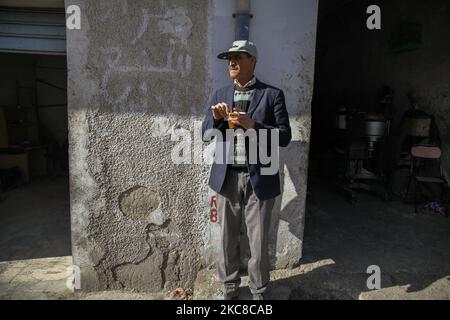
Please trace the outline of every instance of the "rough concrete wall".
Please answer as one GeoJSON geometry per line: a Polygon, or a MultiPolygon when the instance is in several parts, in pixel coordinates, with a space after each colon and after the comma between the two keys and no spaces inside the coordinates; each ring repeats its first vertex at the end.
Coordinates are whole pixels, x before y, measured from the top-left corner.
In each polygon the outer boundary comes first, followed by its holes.
{"type": "MultiPolygon", "coordinates": [[[[313,87],[315,46],[318,4],[317,0],[287,0],[280,2],[265,0],[251,1],[253,18],[250,23],[250,40],[255,42],[259,55],[255,75],[262,81],[280,88],[284,91],[293,131],[293,140],[288,148],[283,148],[280,153],[281,167],[282,196],[278,197],[275,205],[270,246],[272,264],[274,268],[286,268],[295,266],[301,258],[303,237],[309,148],[311,120],[311,102],[313,87]]],[[[213,4],[213,10],[210,34],[212,49],[210,53],[210,75],[214,88],[225,86],[231,82],[226,69],[226,63],[216,58],[218,52],[228,49],[235,36],[235,22],[231,15],[235,12],[234,1],[215,0],[213,4]]],[[[210,244],[206,253],[207,262],[212,263],[211,258],[217,250],[215,240],[218,236],[218,227],[211,224],[209,232],[210,236],[207,240],[210,244]]]]}
{"type": "MultiPolygon", "coordinates": [[[[199,268],[213,263],[217,249],[215,225],[210,224],[211,191],[207,186],[209,166],[198,163],[176,165],[171,160],[171,154],[183,129],[193,133],[201,121],[207,97],[216,88],[229,83],[224,73],[226,65],[220,64],[221,72],[216,73],[219,61],[215,58],[218,51],[228,47],[233,39],[234,22],[232,2],[172,0],[160,1],[70,1],[65,5],[78,4],[82,12],[82,30],[67,31],[68,62],[72,235],[74,263],[82,268],[81,283],[84,290],[112,289],[167,290],[178,286],[191,287],[199,268]]],[[[261,52],[257,76],[285,91],[294,133],[294,140],[289,148],[282,153],[284,194],[277,202],[273,229],[272,254],[275,267],[293,267],[301,257],[306,187],[307,156],[308,152],[317,2],[312,0],[291,1],[280,7],[269,1],[254,2],[255,16],[251,32],[261,52]],[[282,57],[283,62],[274,65],[272,55],[282,57]],[[271,21],[270,26],[265,26],[268,15],[271,21]]],[[[197,153],[202,147],[194,142],[193,149],[197,153]]]]}
{"type": "Polygon", "coordinates": [[[315,147],[328,147],[334,125],[335,109],[344,96],[349,104],[366,111],[377,106],[382,84],[389,85],[395,92],[396,120],[411,106],[406,95],[410,90],[418,100],[419,108],[434,115],[443,141],[444,165],[450,174],[450,127],[448,119],[450,100],[450,76],[448,72],[450,65],[450,44],[446,40],[450,35],[450,4],[444,0],[429,2],[417,0],[378,1],[382,14],[382,29],[378,31],[369,31],[366,27],[366,8],[373,3],[369,1],[353,2],[346,5],[336,5],[335,0],[321,1],[321,9],[319,17],[318,49],[317,58],[315,105],[317,112],[317,129],[314,133],[315,147]],[[417,50],[399,53],[390,53],[389,44],[391,33],[400,21],[416,21],[422,24],[422,46],[417,50]],[[331,7],[326,7],[327,2],[331,7]]]}
{"type": "Polygon", "coordinates": [[[108,0],[68,0],[65,5],[78,4],[82,12],[81,30],[67,30],[70,149],[72,237],[74,263],[81,267],[81,283],[84,290],[114,289],[165,290],[179,286],[190,287],[200,266],[200,257],[207,220],[205,202],[207,166],[174,165],[171,160],[171,151],[176,142],[171,140],[172,134],[179,128],[191,128],[194,119],[200,119],[207,96],[206,72],[208,2],[187,0],[138,1],[108,0]]]}

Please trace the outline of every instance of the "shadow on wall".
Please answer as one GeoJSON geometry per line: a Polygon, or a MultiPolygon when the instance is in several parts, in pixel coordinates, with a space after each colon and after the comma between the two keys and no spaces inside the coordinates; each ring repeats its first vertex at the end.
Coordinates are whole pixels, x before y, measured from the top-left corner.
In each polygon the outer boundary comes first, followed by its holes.
{"type": "MultiPolygon", "coordinates": [[[[296,141],[292,141],[287,148],[280,148],[280,168],[281,196],[278,196],[274,205],[269,240],[269,258],[272,269],[282,269],[295,267],[299,264],[299,260],[301,256],[301,244],[303,240],[304,212],[305,197],[306,193],[307,167],[308,144],[303,142],[296,141]],[[280,220],[287,224],[287,232],[279,234],[280,228],[280,220]],[[290,246],[289,250],[277,250],[277,243],[285,243],[286,246],[290,246]],[[304,158],[302,159],[290,157],[293,154],[302,154],[304,158]],[[288,254],[284,256],[277,256],[277,252],[287,252],[288,254]],[[292,250],[292,246],[298,245],[298,251],[292,250]],[[279,241],[282,236],[284,241],[279,241]],[[286,173],[289,175],[287,178],[286,173]]],[[[246,270],[248,261],[250,257],[249,241],[244,222],[241,227],[241,269],[246,270]]]]}
{"type": "Polygon", "coordinates": [[[280,148],[280,170],[284,170],[280,173],[281,189],[282,195],[278,197],[274,207],[273,219],[269,245],[271,265],[280,268],[294,267],[298,265],[301,254],[301,244],[303,240],[304,210],[307,182],[308,152],[308,143],[297,141],[292,141],[287,148],[280,148]],[[298,245],[297,251],[285,250],[277,249],[277,245],[280,241],[280,237],[285,238],[284,246],[298,245]],[[279,234],[280,222],[287,223],[288,233],[279,234]],[[290,256],[286,256],[276,257],[276,251],[281,252],[290,252],[290,256]],[[303,158],[292,157],[292,154],[301,154],[303,158]]]}

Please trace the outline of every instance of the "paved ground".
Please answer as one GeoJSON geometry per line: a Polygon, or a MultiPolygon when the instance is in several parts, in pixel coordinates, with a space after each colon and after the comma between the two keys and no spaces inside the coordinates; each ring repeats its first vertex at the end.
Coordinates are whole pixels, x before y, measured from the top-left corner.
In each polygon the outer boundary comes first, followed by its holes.
{"type": "Polygon", "coordinates": [[[64,176],[55,176],[57,177],[40,180],[22,186],[7,193],[4,201],[0,202],[0,261],[7,261],[48,257],[57,257],[71,255],[70,226],[69,201],[69,191],[68,178],[64,176]]]}
{"type": "Polygon", "coordinates": [[[312,183],[311,194],[308,199],[303,264],[313,263],[327,259],[335,262],[317,269],[297,279],[303,283],[293,291],[292,298],[313,298],[374,299],[382,298],[391,299],[450,299],[450,219],[428,214],[414,214],[413,206],[398,202],[386,203],[371,195],[362,195],[361,201],[353,206],[342,200],[339,195],[327,188],[327,183],[321,183],[312,183]],[[381,269],[381,290],[376,292],[367,291],[366,283],[367,276],[366,271],[369,265],[378,265],[381,269]]]}
{"type": "MultiPolygon", "coordinates": [[[[450,299],[450,219],[425,213],[415,214],[412,206],[399,202],[385,202],[369,194],[362,194],[359,202],[354,205],[348,203],[324,182],[319,181],[311,184],[308,198],[303,256],[300,266],[296,269],[275,271],[271,273],[272,282],[270,298],[277,299],[450,299]],[[372,265],[379,265],[381,272],[381,290],[370,291],[367,287],[367,268],[372,265]]],[[[205,269],[198,277],[194,298],[199,299],[209,299],[215,296],[218,289],[217,283],[208,279],[215,279],[215,271],[205,269]]],[[[250,295],[246,277],[243,282],[240,298],[247,299],[250,295]]]]}
{"type": "Polygon", "coordinates": [[[104,300],[108,299],[119,300],[145,300],[164,299],[164,293],[158,294],[116,291],[85,293],[73,292],[67,288],[66,284],[71,274],[69,267],[73,264],[71,256],[65,256],[63,257],[41,258],[4,262],[0,262],[0,299],[5,300],[24,300],[28,299],[51,300],[55,299],[74,300],[104,300]]]}
{"type": "MultiPolygon", "coordinates": [[[[414,215],[412,206],[396,202],[386,203],[370,195],[363,195],[360,202],[352,206],[322,183],[314,183],[310,189],[311,193],[308,198],[303,258],[299,267],[291,270],[280,270],[272,272],[271,298],[276,299],[450,299],[450,219],[426,214],[414,215]],[[367,290],[366,281],[368,277],[366,270],[369,265],[378,265],[381,269],[381,289],[373,291],[367,290]]],[[[68,224],[68,202],[63,189],[65,182],[57,179],[56,183],[44,182],[38,186],[30,185],[10,195],[5,202],[0,203],[0,299],[165,299],[165,293],[157,294],[130,292],[73,293],[66,288],[66,281],[70,273],[67,269],[71,264],[68,224]],[[43,199],[52,200],[47,208],[41,204],[43,199]]],[[[218,289],[214,270],[204,270],[199,274],[194,290],[194,299],[206,299],[214,297],[218,289]]],[[[244,277],[241,298],[249,298],[250,294],[244,277]]]]}

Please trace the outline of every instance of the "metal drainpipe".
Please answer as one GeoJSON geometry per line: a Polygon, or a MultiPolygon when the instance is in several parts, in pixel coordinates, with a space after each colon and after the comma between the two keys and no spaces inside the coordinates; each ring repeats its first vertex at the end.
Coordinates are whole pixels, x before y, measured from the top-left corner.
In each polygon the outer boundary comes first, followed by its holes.
{"type": "Polygon", "coordinates": [[[236,19],[235,40],[249,40],[249,31],[250,19],[254,16],[250,12],[251,8],[251,4],[250,0],[236,0],[236,13],[232,15],[236,19]]]}

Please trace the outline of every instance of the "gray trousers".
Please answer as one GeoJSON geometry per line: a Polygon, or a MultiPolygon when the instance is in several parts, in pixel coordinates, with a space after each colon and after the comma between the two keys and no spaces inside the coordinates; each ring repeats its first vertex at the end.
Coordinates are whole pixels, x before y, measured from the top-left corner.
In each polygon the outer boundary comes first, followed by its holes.
{"type": "Polygon", "coordinates": [[[222,283],[224,292],[230,292],[236,291],[240,284],[239,270],[241,265],[240,254],[240,242],[241,224],[245,221],[249,243],[250,252],[251,256],[248,262],[249,288],[253,294],[264,292],[269,282],[269,264],[268,245],[271,214],[274,205],[275,199],[271,199],[262,201],[257,198],[251,186],[249,173],[230,169],[228,169],[224,184],[220,194],[217,195],[218,219],[221,228],[219,249],[218,268],[219,281],[222,283]]]}

